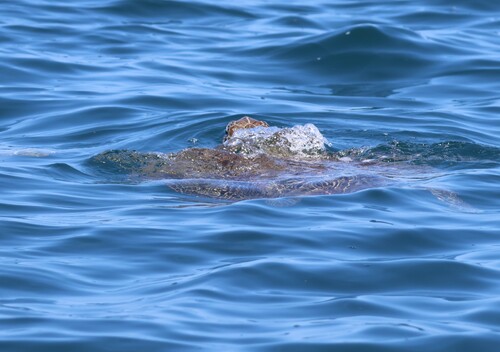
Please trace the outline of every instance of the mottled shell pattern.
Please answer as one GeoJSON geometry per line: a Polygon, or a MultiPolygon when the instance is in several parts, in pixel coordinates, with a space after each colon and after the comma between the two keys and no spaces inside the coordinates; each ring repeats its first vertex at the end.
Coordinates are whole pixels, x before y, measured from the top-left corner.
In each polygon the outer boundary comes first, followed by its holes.
{"type": "Polygon", "coordinates": [[[252,118],[248,116],[245,116],[237,120],[233,121],[232,121],[227,125],[226,130],[226,134],[224,138],[224,142],[225,141],[232,137],[235,131],[239,129],[259,127],[269,127],[269,125],[264,121],[257,120],[252,118]]]}

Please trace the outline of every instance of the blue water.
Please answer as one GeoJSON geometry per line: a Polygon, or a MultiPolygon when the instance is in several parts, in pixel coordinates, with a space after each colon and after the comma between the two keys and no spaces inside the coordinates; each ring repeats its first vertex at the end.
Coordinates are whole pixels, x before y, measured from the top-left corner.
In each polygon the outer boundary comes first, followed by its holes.
{"type": "Polygon", "coordinates": [[[1,2],[0,17],[0,351],[157,351],[196,350],[255,351],[499,351],[500,341],[500,3],[488,0],[390,1],[288,1],[243,0],[239,1],[93,0],[66,1],[20,0],[1,2]],[[424,187],[399,184],[340,195],[299,197],[290,201],[251,200],[228,202],[176,193],[160,182],[116,182],[97,173],[87,163],[92,156],[110,149],[173,152],[194,146],[211,148],[220,143],[227,123],[246,114],[281,127],[313,122],[332,143],[334,150],[365,147],[367,155],[397,149],[399,154],[418,156],[415,164],[436,168],[435,177],[427,179],[424,187]],[[438,198],[425,187],[444,190],[458,198],[438,198]]]}

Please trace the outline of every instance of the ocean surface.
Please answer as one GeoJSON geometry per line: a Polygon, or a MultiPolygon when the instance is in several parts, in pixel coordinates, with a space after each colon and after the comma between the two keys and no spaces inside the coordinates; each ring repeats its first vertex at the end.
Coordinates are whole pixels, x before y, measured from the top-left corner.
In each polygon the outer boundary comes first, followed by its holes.
{"type": "Polygon", "coordinates": [[[500,351],[500,2],[488,0],[300,1],[295,0],[185,1],[147,0],[1,1],[0,19],[0,351],[331,351],[500,351]],[[175,192],[161,180],[121,180],[99,172],[89,159],[110,149],[168,153],[194,147],[212,148],[221,143],[226,124],[247,114],[281,128],[313,123],[332,144],[331,151],[356,150],[389,163],[405,159],[405,178],[416,180],[340,194],[232,201],[175,192]]]}

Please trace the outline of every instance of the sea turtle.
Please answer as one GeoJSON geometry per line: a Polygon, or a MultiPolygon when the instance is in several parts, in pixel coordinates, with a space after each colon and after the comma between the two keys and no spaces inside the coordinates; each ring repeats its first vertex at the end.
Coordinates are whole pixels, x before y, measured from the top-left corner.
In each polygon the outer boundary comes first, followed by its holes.
{"type": "MultiPolygon", "coordinates": [[[[289,128],[270,127],[267,123],[246,116],[228,124],[223,143],[215,148],[188,148],[176,153],[146,153],[124,150],[112,150],[97,155],[91,158],[91,163],[111,175],[126,175],[129,180],[163,180],[172,190],[186,194],[236,201],[247,199],[347,193],[411,180],[428,178],[436,172],[428,168],[380,158],[365,159],[363,153],[350,151],[332,152],[327,149],[328,142],[314,125],[310,124],[294,126],[289,128]]],[[[440,196],[445,197],[446,191],[440,191],[440,196]]]]}

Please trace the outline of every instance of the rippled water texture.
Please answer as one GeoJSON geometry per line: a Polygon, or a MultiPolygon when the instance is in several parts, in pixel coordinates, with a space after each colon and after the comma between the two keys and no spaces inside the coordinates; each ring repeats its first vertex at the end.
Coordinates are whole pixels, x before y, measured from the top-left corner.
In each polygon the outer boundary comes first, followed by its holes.
{"type": "Polygon", "coordinates": [[[0,351],[154,351],[195,350],[248,351],[499,351],[500,337],[500,3],[483,0],[391,1],[244,1],[89,0],[72,1],[20,0],[2,2],[0,14],[0,232],[0,351]],[[175,192],[161,179],[127,181],[91,165],[92,157],[109,150],[170,153],[191,147],[212,148],[221,143],[227,122],[248,114],[280,128],[313,123],[332,144],[331,152],[402,166],[404,182],[367,188],[353,193],[228,201],[175,192]]]}

